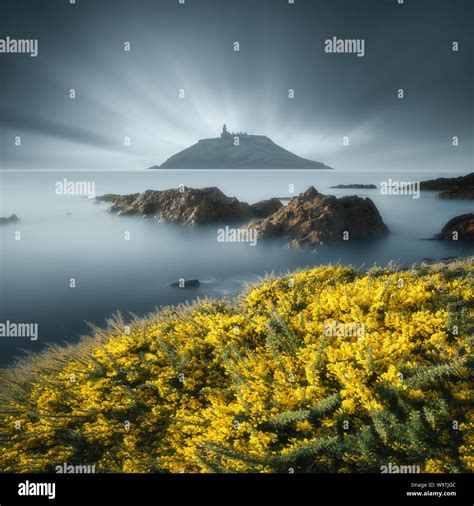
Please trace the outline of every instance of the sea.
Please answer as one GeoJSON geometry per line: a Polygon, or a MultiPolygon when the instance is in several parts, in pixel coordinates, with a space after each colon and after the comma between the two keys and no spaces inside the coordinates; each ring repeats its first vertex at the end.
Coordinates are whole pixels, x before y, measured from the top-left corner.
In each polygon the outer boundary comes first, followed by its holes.
{"type": "Polygon", "coordinates": [[[412,195],[382,195],[379,188],[383,181],[419,181],[440,177],[456,177],[468,172],[458,173],[315,170],[224,170],[220,171],[170,170],[110,171],[0,170],[0,216],[18,215],[20,222],[0,226],[0,323],[10,322],[37,325],[37,338],[12,336],[0,337],[0,367],[9,367],[28,352],[37,353],[49,343],[72,343],[90,332],[90,324],[105,326],[107,319],[119,311],[126,320],[143,315],[163,306],[190,303],[199,298],[235,297],[247,285],[256,283],[268,273],[281,274],[301,268],[332,264],[352,265],[363,268],[395,262],[404,268],[428,258],[433,260],[474,254],[474,247],[454,241],[445,242],[430,240],[452,217],[473,211],[472,200],[438,200],[435,192],[421,192],[419,199],[412,195]],[[356,195],[373,199],[390,231],[387,237],[376,242],[358,243],[347,241],[305,252],[287,250],[279,244],[260,241],[255,244],[217,241],[217,225],[192,229],[137,217],[116,216],[107,212],[109,204],[96,202],[84,195],[70,195],[58,191],[66,182],[87,182],[97,195],[109,193],[129,194],[149,189],[160,190],[185,186],[197,188],[216,186],[228,195],[250,203],[274,197],[288,199],[313,186],[321,193],[339,196],[356,195]],[[194,288],[178,288],[169,286],[180,279],[199,279],[201,284],[194,288]],[[332,189],[337,184],[375,184],[377,189],[332,189]]]}

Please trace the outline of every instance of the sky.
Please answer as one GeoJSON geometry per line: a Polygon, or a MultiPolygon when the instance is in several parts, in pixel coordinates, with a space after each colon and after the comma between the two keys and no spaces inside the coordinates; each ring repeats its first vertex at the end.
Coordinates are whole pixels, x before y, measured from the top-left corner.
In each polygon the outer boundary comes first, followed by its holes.
{"type": "Polygon", "coordinates": [[[38,57],[25,54],[0,54],[0,169],[13,170],[51,169],[140,170],[161,162],[200,139],[218,136],[225,122],[229,130],[269,136],[276,143],[297,154],[343,170],[394,170],[473,171],[473,52],[471,32],[474,20],[473,0],[391,0],[294,0],[294,5],[285,0],[185,0],[184,6],[177,0],[75,0],[0,0],[0,38],[38,38],[38,57]],[[326,39],[364,39],[365,55],[325,53],[326,39]],[[459,51],[452,51],[452,42],[459,42],[459,51]],[[453,135],[459,138],[459,146],[452,146],[453,135]],[[76,99],[69,98],[70,88],[76,91],[76,99]],[[404,99],[397,98],[399,88],[404,90],[404,99]],[[294,98],[288,98],[288,89],[294,89],[294,98]],[[15,137],[21,137],[21,146],[15,145],[15,137]],[[234,50],[234,42],[241,44],[238,52],[234,50]]]}

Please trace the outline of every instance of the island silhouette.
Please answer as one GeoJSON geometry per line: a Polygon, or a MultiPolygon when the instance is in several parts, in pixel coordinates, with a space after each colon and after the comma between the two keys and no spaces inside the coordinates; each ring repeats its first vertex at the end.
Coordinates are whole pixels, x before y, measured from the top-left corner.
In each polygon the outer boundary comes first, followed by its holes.
{"type": "Polygon", "coordinates": [[[239,132],[229,132],[224,124],[220,137],[200,140],[195,144],[177,153],[169,158],[159,166],[148,167],[152,169],[230,169],[306,169],[327,170],[332,168],[321,162],[310,160],[299,156],[279,146],[268,137],[263,135],[255,135],[239,132]]]}

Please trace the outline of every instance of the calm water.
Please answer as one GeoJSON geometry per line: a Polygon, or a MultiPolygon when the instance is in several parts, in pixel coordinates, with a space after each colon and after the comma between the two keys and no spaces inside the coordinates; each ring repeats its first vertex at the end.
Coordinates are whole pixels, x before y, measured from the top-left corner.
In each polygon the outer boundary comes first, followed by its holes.
{"type": "MultiPolygon", "coordinates": [[[[424,192],[418,200],[408,196],[381,196],[378,190],[329,190],[330,185],[353,183],[372,183],[377,185],[388,178],[387,173],[352,173],[338,171],[304,172],[171,172],[151,171],[129,172],[0,172],[0,216],[19,215],[21,222],[0,228],[0,321],[38,323],[39,337],[35,343],[26,338],[0,338],[0,366],[11,364],[22,349],[37,351],[48,342],[73,341],[88,330],[86,321],[101,325],[113,312],[120,311],[128,318],[131,313],[142,315],[158,307],[206,296],[230,296],[239,292],[244,283],[256,281],[267,272],[282,272],[299,267],[339,262],[356,265],[384,264],[393,259],[406,266],[428,257],[436,259],[448,256],[473,254],[473,249],[459,244],[423,240],[438,232],[450,218],[473,210],[471,201],[442,201],[435,199],[435,193],[424,192]],[[94,181],[97,195],[108,193],[130,193],[153,189],[167,189],[183,184],[192,187],[217,186],[227,194],[251,203],[267,198],[289,196],[288,185],[294,185],[296,195],[312,184],[321,192],[339,196],[353,194],[372,197],[391,233],[388,238],[373,244],[356,245],[347,242],[305,254],[284,250],[275,245],[259,243],[255,248],[245,244],[226,244],[216,242],[216,226],[196,230],[134,218],[119,217],[106,213],[107,204],[97,204],[83,196],[63,196],[55,194],[56,182],[65,179],[72,181],[94,181]],[[179,279],[199,278],[203,284],[195,289],[172,289],[168,284],[179,279]],[[76,288],[69,288],[70,277],[76,279],[76,288]],[[15,240],[14,233],[21,230],[21,240],[15,240]],[[130,241],[123,240],[126,230],[130,233],[130,241]]],[[[389,173],[392,180],[423,180],[441,176],[457,176],[463,173],[389,173]]]]}

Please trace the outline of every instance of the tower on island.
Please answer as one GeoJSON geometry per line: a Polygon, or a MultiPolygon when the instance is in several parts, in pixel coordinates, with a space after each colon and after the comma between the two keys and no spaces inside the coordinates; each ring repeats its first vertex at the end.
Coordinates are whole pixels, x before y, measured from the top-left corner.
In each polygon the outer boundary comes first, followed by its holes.
{"type": "Polygon", "coordinates": [[[220,138],[224,140],[227,139],[231,139],[235,136],[239,136],[240,137],[249,135],[245,132],[229,132],[227,129],[226,124],[224,124],[223,127],[222,132],[220,136],[220,138]]]}
{"type": "Polygon", "coordinates": [[[226,123],[225,125],[224,123],[221,135],[221,139],[227,139],[231,138],[231,134],[227,131],[226,123]]]}

